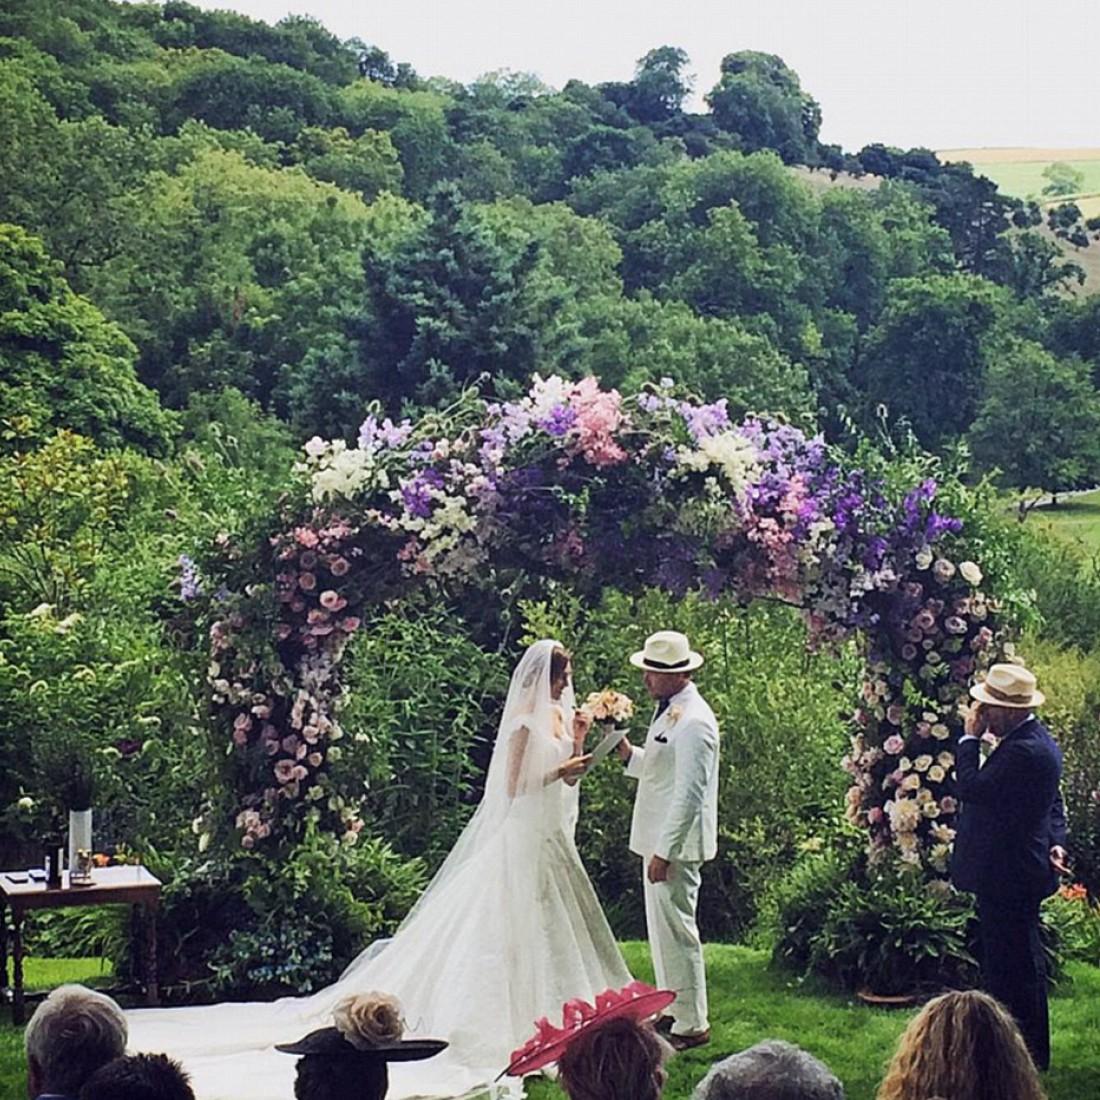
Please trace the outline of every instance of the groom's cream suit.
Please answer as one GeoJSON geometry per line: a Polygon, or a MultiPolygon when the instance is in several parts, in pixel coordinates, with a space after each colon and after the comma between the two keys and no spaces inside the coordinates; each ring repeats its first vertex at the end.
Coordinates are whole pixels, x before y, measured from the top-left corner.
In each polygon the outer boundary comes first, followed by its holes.
{"type": "Polygon", "coordinates": [[[647,927],[658,987],[676,991],[677,997],[669,1012],[674,1017],[673,1034],[693,1035],[708,1030],[704,961],[695,914],[703,862],[716,856],[719,733],[716,718],[694,684],[689,682],[655,717],[648,730],[644,748],[635,746],[626,764],[626,773],[638,781],[630,841],[631,851],[642,857],[647,927]],[[668,881],[651,884],[646,873],[646,864],[654,854],[672,863],[668,881]]]}

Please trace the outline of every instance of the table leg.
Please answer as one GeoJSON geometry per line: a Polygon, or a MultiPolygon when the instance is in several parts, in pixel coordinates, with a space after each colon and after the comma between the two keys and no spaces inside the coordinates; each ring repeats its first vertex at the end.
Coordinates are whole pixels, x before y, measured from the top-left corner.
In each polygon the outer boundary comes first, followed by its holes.
{"type": "Polygon", "coordinates": [[[12,1014],[13,1024],[20,1025],[25,1022],[24,995],[23,954],[22,927],[22,912],[12,905],[12,951],[13,973],[12,983],[13,989],[12,1014]]]}
{"type": "Polygon", "coordinates": [[[157,971],[156,930],[156,907],[155,903],[143,905],[144,929],[144,963],[147,1005],[154,1007],[159,1005],[159,995],[157,971]]]}

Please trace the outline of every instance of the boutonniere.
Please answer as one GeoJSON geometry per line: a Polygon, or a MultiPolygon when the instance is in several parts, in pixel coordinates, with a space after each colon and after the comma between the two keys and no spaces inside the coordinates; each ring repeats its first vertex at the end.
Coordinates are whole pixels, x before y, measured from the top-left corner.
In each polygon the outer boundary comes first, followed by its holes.
{"type": "Polygon", "coordinates": [[[670,706],[666,712],[668,723],[672,725],[676,724],[682,716],[684,710],[679,706],[670,706]]]}

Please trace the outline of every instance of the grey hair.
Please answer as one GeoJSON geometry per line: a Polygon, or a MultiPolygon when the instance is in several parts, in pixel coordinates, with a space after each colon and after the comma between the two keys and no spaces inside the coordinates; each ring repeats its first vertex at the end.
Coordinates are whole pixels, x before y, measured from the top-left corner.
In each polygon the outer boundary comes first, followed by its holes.
{"type": "Polygon", "coordinates": [[[726,1058],[714,1065],[696,1088],[692,1100],[844,1100],[843,1085],[822,1062],[807,1052],[783,1040],[765,1040],[748,1049],[726,1058]]]}
{"type": "Polygon", "coordinates": [[[42,1091],[75,1095],[89,1076],[101,1066],[125,1053],[128,1031],[125,1016],[115,1002],[105,995],[77,984],[60,986],[49,994],[33,1015],[25,1030],[24,1042],[27,1058],[34,1061],[40,1074],[42,1091]]]}

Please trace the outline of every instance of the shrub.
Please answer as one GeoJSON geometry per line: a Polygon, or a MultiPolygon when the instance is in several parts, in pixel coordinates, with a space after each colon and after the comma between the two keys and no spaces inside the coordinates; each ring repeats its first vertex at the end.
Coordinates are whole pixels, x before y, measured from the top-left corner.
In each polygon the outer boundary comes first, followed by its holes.
{"type": "Polygon", "coordinates": [[[1060,961],[1079,961],[1100,967],[1100,907],[1090,899],[1084,886],[1078,885],[1063,887],[1044,903],[1042,914],[1046,927],[1052,935],[1060,961]]]}
{"type": "Polygon", "coordinates": [[[847,989],[866,988],[875,993],[889,995],[967,986],[975,982],[977,963],[970,949],[969,932],[974,913],[969,897],[931,889],[919,876],[903,872],[874,878],[866,883],[843,883],[829,905],[822,927],[812,938],[808,969],[847,989]]]}

